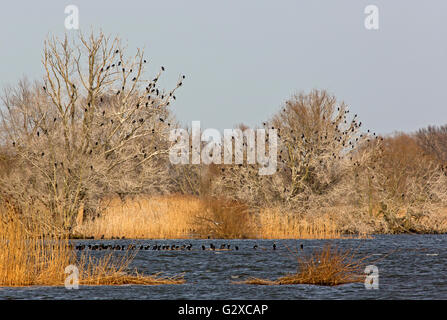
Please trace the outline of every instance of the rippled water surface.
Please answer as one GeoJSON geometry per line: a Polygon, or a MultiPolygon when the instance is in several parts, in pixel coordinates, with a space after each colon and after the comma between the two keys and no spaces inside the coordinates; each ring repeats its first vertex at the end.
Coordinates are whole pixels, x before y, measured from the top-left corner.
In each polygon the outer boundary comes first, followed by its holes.
{"type": "MultiPolygon", "coordinates": [[[[103,244],[172,245],[193,244],[192,251],[139,251],[131,266],[146,274],[161,272],[167,275],[185,274],[186,284],[180,285],[145,286],[132,285],[118,286],[82,286],[77,290],[68,290],[63,287],[46,287],[0,288],[0,299],[447,299],[447,235],[380,235],[370,239],[314,240],[123,240],[108,241],[104,240],[75,241],[76,244],[103,244]],[[301,243],[307,252],[320,247],[329,242],[343,249],[354,248],[359,256],[372,255],[372,259],[382,259],[374,263],[379,269],[379,290],[367,290],[362,282],[332,287],[304,285],[261,286],[236,284],[232,283],[251,276],[272,279],[296,270],[296,262],[288,249],[300,248],[301,243]],[[218,248],[222,243],[230,244],[232,249],[237,245],[240,250],[220,251],[201,250],[202,244],[208,247],[211,242],[218,248]],[[277,250],[271,248],[275,241],[277,250]],[[253,249],[254,244],[258,244],[258,249],[253,249]]],[[[93,251],[94,255],[103,255],[105,251],[93,251]]]]}

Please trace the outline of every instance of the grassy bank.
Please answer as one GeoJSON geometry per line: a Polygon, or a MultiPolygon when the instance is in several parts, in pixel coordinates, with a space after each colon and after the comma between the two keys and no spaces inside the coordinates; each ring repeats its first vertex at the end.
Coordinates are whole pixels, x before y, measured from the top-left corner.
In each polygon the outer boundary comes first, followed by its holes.
{"type": "Polygon", "coordinates": [[[251,210],[243,204],[233,201],[220,200],[208,198],[202,199],[190,196],[174,196],[144,197],[138,197],[122,201],[118,198],[111,199],[104,202],[104,208],[99,218],[83,220],[78,218],[79,224],[75,229],[76,235],[83,237],[106,238],[106,239],[123,237],[132,239],[145,238],[179,239],[184,238],[254,238],[274,239],[283,238],[338,238],[342,236],[335,224],[328,216],[317,217],[312,219],[304,219],[297,215],[290,214],[279,209],[262,209],[259,213],[251,210]]]}
{"type": "MultiPolygon", "coordinates": [[[[297,239],[329,239],[356,236],[364,237],[370,234],[412,232],[412,229],[406,230],[401,227],[410,219],[408,213],[404,208],[392,216],[381,211],[379,207],[373,207],[370,214],[368,208],[356,208],[351,206],[324,208],[303,212],[294,212],[279,207],[254,210],[239,202],[220,199],[178,195],[152,197],[140,196],[121,200],[117,197],[103,201],[100,215],[94,219],[83,218],[81,212],[78,216],[78,225],[74,230],[77,237],[110,239],[114,238],[147,239],[223,238],[297,239]],[[394,223],[397,229],[392,229],[394,223]]],[[[443,233],[447,231],[446,210],[439,210],[429,215],[411,219],[411,223],[427,233],[443,233]]]]}

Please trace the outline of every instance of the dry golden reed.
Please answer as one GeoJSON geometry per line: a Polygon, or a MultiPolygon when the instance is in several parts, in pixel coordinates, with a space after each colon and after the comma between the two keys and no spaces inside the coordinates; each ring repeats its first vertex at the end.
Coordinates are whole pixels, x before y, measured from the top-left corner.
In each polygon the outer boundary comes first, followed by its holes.
{"type": "Polygon", "coordinates": [[[164,277],[159,274],[151,275],[141,275],[135,270],[129,273],[129,265],[134,257],[134,255],[127,253],[120,258],[114,257],[112,253],[100,258],[94,258],[85,253],[77,257],[67,238],[46,236],[41,230],[41,226],[35,225],[33,230],[29,230],[12,209],[0,211],[0,286],[29,286],[34,285],[57,286],[64,285],[65,279],[68,275],[65,272],[65,268],[70,265],[76,265],[79,270],[79,280],[81,285],[110,285],[133,284],[155,285],[164,284],[179,284],[184,283],[183,276],[164,277]]]}
{"type": "Polygon", "coordinates": [[[256,214],[250,211],[248,207],[235,201],[211,198],[202,198],[180,195],[148,197],[141,196],[121,201],[118,197],[104,202],[104,209],[98,218],[87,221],[76,227],[75,232],[79,235],[87,237],[104,238],[119,238],[123,237],[133,239],[143,238],[164,239],[205,238],[262,238],[269,239],[298,238],[325,239],[342,237],[334,222],[326,217],[317,218],[310,221],[293,214],[277,209],[262,209],[260,213],[256,214]]]}
{"type": "Polygon", "coordinates": [[[329,243],[321,249],[314,251],[310,254],[306,254],[297,250],[294,253],[298,263],[297,272],[283,276],[274,281],[257,278],[250,278],[244,281],[236,283],[262,285],[280,285],[303,284],[307,284],[327,286],[332,286],[350,283],[363,282],[365,278],[363,272],[366,265],[365,261],[368,257],[357,258],[353,250],[342,250],[337,248],[333,248],[329,243]]]}
{"type": "Polygon", "coordinates": [[[277,208],[272,208],[270,209],[261,209],[259,216],[259,237],[265,239],[295,239],[299,238],[314,239],[320,239],[341,238],[342,235],[337,228],[336,224],[327,216],[319,217],[310,221],[297,215],[291,214],[277,208]]]}
{"type": "Polygon", "coordinates": [[[193,227],[196,215],[200,213],[202,205],[198,199],[187,196],[174,196],[156,197],[148,198],[140,196],[132,199],[127,199],[123,202],[118,198],[108,199],[103,202],[104,208],[101,215],[94,220],[86,221],[83,224],[76,227],[75,232],[84,236],[93,236],[98,239],[104,235],[105,238],[122,237],[135,239],[142,238],[188,238],[194,231],[193,227]]]}

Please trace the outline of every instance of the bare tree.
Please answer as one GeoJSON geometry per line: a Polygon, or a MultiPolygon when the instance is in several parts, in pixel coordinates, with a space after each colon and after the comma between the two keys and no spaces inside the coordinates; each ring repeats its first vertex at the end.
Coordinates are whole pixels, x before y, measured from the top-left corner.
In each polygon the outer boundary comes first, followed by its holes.
{"type": "Polygon", "coordinates": [[[421,222],[425,218],[437,213],[444,208],[447,200],[447,191],[446,176],[437,160],[430,154],[424,153],[414,136],[400,133],[384,139],[375,140],[365,144],[359,149],[355,159],[354,166],[346,177],[345,189],[344,193],[348,195],[345,201],[360,209],[366,207],[369,217],[382,216],[388,229],[382,231],[389,232],[405,232],[412,231],[423,232],[427,231],[421,222]]]}
{"type": "Polygon", "coordinates": [[[425,128],[418,130],[415,135],[416,140],[421,147],[425,152],[434,156],[443,164],[447,164],[447,125],[437,127],[435,126],[429,126],[425,128]]]}
{"type": "Polygon", "coordinates": [[[4,142],[9,148],[15,160],[10,172],[0,178],[1,193],[2,199],[12,202],[18,207],[31,206],[49,213],[63,229],[70,229],[73,225],[75,216],[81,203],[88,210],[93,211],[98,200],[106,194],[118,194],[122,196],[128,194],[162,191],[170,186],[164,181],[167,173],[166,158],[170,144],[168,140],[169,128],[176,126],[168,108],[175,96],[175,92],[182,84],[184,76],[180,77],[175,87],[169,91],[159,88],[157,83],[165,67],[149,79],[145,76],[146,59],[142,50],[138,50],[134,56],[127,58],[123,47],[119,39],[93,33],[87,37],[81,34],[71,42],[67,36],[61,40],[54,37],[46,40],[42,61],[45,71],[44,83],[36,83],[32,87],[24,80],[15,88],[6,89],[2,99],[5,106],[1,111],[1,133],[4,142]]]}
{"type": "Polygon", "coordinates": [[[352,163],[354,150],[362,141],[367,140],[369,134],[360,132],[361,124],[356,115],[349,117],[347,106],[343,103],[338,103],[335,98],[324,91],[315,90],[307,94],[294,95],[277,114],[271,120],[262,124],[265,129],[278,129],[278,170],[273,176],[260,176],[256,174],[259,165],[243,165],[230,167],[226,169],[222,168],[224,175],[222,179],[226,189],[230,189],[244,199],[248,198],[261,205],[277,203],[297,207],[313,205],[309,199],[326,193],[340,182],[345,170],[352,163]]]}

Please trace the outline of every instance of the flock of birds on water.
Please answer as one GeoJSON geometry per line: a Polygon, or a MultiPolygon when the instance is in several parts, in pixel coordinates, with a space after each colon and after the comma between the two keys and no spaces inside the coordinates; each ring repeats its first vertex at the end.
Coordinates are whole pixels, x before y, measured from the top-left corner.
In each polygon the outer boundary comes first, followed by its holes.
{"type": "MultiPolygon", "coordinates": [[[[175,244],[169,245],[138,245],[134,244],[126,245],[96,244],[89,244],[87,245],[83,244],[79,244],[71,247],[79,251],[88,250],[117,250],[121,251],[128,250],[142,250],[149,251],[147,250],[158,251],[175,251],[173,250],[182,251],[191,251],[193,246],[192,244],[184,244],[180,246],[175,244]]],[[[232,246],[229,244],[221,244],[218,249],[212,242],[209,246],[201,245],[198,250],[225,251],[235,250],[238,251],[240,247],[236,245],[232,246]]],[[[260,247],[256,244],[251,248],[254,250],[260,249],[267,250],[266,248],[260,247]]],[[[272,250],[276,250],[277,248],[276,242],[272,244],[272,250]]],[[[300,244],[300,249],[303,250],[304,248],[303,244],[300,244]]]]}

